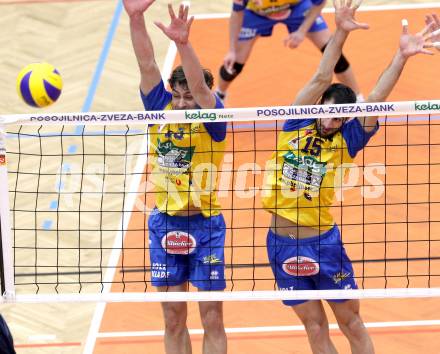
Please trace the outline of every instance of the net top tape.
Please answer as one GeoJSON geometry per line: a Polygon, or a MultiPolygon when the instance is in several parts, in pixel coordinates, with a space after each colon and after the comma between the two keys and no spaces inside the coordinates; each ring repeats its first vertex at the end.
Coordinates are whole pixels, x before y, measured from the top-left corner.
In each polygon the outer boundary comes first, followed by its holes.
{"type": "Polygon", "coordinates": [[[103,112],[57,113],[45,113],[6,115],[0,115],[0,125],[103,125],[148,124],[189,123],[195,123],[253,121],[323,118],[347,118],[363,116],[396,116],[419,115],[440,115],[440,100],[430,100],[428,101],[408,101],[377,103],[363,103],[328,105],[288,106],[241,108],[186,110],[149,111],[103,112]]]}

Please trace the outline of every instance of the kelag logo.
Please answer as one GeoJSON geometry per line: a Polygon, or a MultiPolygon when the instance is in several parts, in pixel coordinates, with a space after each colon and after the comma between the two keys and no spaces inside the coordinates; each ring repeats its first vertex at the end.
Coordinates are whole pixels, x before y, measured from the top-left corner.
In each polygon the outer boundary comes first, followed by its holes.
{"type": "Polygon", "coordinates": [[[190,120],[194,120],[207,119],[212,121],[217,120],[217,116],[216,113],[202,113],[199,111],[194,113],[190,113],[186,111],[185,112],[185,119],[190,120]]]}
{"type": "Polygon", "coordinates": [[[415,106],[414,106],[416,111],[436,110],[440,110],[440,104],[434,104],[430,102],[421,104],[422,103],[419,103],[415,102],[415,106]]]}

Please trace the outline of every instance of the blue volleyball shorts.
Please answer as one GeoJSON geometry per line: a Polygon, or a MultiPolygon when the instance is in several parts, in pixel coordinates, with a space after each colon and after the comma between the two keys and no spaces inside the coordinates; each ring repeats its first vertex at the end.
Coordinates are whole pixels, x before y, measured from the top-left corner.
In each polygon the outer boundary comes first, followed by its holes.
{"type": "MultiPolygon", "coordinates": [[[[345,251],[341,238],[338,226],[334,224],[333,228],[321,235],[304,239],[294,239],[277,235],[269,229],[267,237],[267,248],[269,260],[274,274],[277,285],[280,290],[321,290],[344,289],[357,289],[357,285],[355,279],[352,264],[345,251]]],[[[308,301],[306,300],[286,300],[282,302],[288,306],[293,306],[308,301]]],[[[340,302],[347,300],[328,300],[340,302]]]]}
{"type": "Polygon", "coordinates": [[[153,210],[148,220],[150,248],[151,278],[153,286],[173,286],[182,284],[189,281],[200,290],[223,290],[226,286],[224,275],[224,248],[226,228],[223,216],[219,215],[206,218],[201,214],[190,216],[173,216],[153,210]]]}
{"type": "MultiPolygon", "coordinates": [[[[289,33],[296,32],[303,22],[312,5],[310,1],[304,1],[287,11],[288,11],[284,17],[282,16],[277,17],[273,15],[271,18],[259,15],[254,12],[247,9],[244,10],[243,24],[239,36],[238,40],[249,40],[259,36],[271,36],[274,26],[279,23],[286,25],[289,33]]],[[[318,32],[327,29],[328,27],[323,17],[320,14],[316,19],[309,30],[309,32],[318,32]]]]}

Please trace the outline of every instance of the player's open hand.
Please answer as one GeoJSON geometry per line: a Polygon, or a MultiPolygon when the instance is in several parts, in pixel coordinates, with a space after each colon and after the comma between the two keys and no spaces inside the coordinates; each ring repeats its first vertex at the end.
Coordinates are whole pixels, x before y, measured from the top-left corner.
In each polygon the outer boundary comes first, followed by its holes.
{"type": "Polygon", "coordinates": [[[359,29],[368,29],[369,25],[365,23],[360,23],[355,20],[355,14],[356,10],[361,6],[362,0],[355,0],[354,2],[351,0],[333,0],[334,5],[335,9],[335,18],[336,26],[341,29],[345,31],[350,32],[359,29]]]}
{"type": "Polygon", "coordinates": [[[154,0],[123,0],[123,4],[128,15],[131,16],[138,14],[142,14],[156,1],[154,0]]]}
{"type": "Polygon", "coordinates": [[[305,39],[305,35],[304,33],[300,31],[296,31],[289,34],[287,38],[284,41],[284,45],[292,49],[294,49],[298,47],[304,40],[305,39]]]}
{"type": "Polygon", "coordinates": [[[429,24],[421,31],[415,34],[410,34],[408,28],[408,20],[402,20],[402,24],[403,28],[402,30],[402,34],[400,38],[400,51],[404,58],[408,58],[415,55],[420,53],[425,54],[432,55],[433,53],[425,48],[434,47],[432,43],[428,42],[430,35],[431,30],[434,25],[434,23],[429,24]]]}
{"type": "Polygon", "coordinates": [[[431,14],[433,15],[427,15],[425,19],[425,21],[426,25],[430,25],[432,23],[431,32],[428,38],[429,38],[432,44],[436,49],[440,51],[440,18],[435,14],[431,14]]]}
{"type": "Polygon", "coordinates": [[[188,19],[189,7],[181,4],[179,8],[179,13],[177,17],[176,16],[173,9],[171,4],[168,4],[168,8],[171,21],[168,27],[163,24],[159,22],[154,23],[163,31],[166,36],[172,40],[177,44],[184,44],[188,43],[190,28],[193,22],[194,18],[193,16],[188,19]]]}

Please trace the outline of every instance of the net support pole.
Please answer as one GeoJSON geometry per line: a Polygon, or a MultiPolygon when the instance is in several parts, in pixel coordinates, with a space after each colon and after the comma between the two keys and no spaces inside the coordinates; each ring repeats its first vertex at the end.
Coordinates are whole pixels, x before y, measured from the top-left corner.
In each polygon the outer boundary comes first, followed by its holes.
{"type": "Polygon", "coordinates": [[[7,299],[11,299],[15,297],[14,274],[13,250],[12,243],[12,237],[10,221],[9,195],[8,184],[7,162],[6,155],[6,134],[2,124],[0,126],[0,236],[0,260],[1,282],[1,291],[3,296],[7,299]]]}

